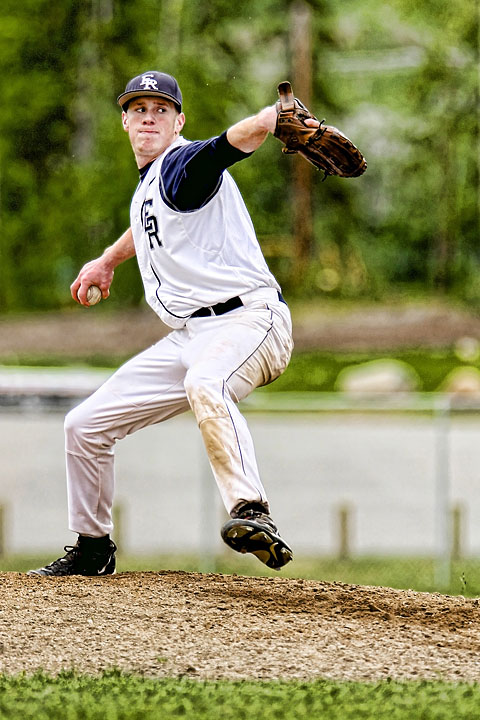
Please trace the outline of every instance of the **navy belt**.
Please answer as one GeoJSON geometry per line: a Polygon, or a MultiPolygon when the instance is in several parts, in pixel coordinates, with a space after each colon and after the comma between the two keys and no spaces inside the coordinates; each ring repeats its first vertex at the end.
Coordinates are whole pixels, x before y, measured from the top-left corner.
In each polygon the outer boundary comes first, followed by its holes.
{"type": "MultiPolygon", "coordinates": [[[[225,314],[244,305],[239,296],[228,299],[226,302],[216,304],[209,307],[203,307],[194,312],[189,318],[205,317],[214,315],[216,316],[225,314]]],[[[286,303],[281,293],[278,291],[278,299],[282,302],[286,303]]]]}

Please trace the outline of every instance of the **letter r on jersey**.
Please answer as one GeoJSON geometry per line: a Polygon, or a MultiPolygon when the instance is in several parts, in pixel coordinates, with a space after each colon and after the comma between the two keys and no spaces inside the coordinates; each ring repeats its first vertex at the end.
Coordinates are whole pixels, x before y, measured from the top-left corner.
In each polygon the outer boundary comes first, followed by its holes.
{"type": "Polygon", "coordinates": [[[156,216],[149,213],[153,204],[153,199],[146,199],[143,204],[141,211],[141,218],[144,231],[148,237],[151,251],[155,248],[153,241],[155,240],[159,248],[162,247],[163,243],[158,233],[159,232],[158,223],[156,216]]]}

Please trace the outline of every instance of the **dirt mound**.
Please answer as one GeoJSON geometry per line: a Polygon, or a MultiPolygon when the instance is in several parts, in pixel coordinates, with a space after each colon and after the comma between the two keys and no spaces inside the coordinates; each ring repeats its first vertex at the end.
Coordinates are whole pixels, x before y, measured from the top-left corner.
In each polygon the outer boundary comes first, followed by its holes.
{"type": "Polygon", "coordinates": [[[0,574],[2,605],[0,612],[0,672],[13,673],[42,669],[52,673],[74,668],[81,672],[96,673],[112,667],[153,676],[190,676],[204,679],[281,678],[311,679],[317,677],[354,680],[441,678],[459,681],[480,681],[480,600],[381,588],[280,578],[266,578],[164,571],[143,573],[123,573],[105,578],[41,578],[12,573],[0,574]]]}

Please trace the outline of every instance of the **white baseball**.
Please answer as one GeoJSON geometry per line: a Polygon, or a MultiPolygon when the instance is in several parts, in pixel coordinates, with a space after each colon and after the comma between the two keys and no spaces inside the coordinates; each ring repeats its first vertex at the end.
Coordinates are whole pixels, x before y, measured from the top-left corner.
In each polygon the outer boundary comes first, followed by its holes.
{"type": "Polygon", "coordinates": [[[88,288],[86,296],[89,305],[94,305],[98,303],[102,298],[102,292],[99,287],[95,285],[92,285],[88,288]]]}

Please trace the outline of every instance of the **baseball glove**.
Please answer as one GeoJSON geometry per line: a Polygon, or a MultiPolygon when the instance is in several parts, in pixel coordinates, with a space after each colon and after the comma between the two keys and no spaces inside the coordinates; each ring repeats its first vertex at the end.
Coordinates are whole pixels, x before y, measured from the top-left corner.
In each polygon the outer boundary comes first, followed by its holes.
{"type": "Polygon", "coordinates": [[[299,153],[316,167],[325,172],[324,179],[329,175],[334,175],[346,178],[357,177],[363,174],[367,167],[366,160],[358,149],[340,130],[321,121],[319,128],[309,127],[304,122],[308,119],[318,120],[293,94],[291,84],[286,80],[278,86],[279,99],[276,104],[277,118],[274,136],[286,145],[282,151],[288,154],[299,153]]]}

